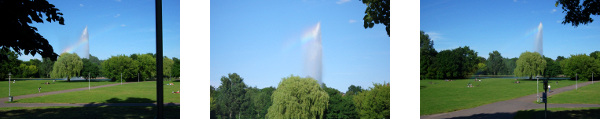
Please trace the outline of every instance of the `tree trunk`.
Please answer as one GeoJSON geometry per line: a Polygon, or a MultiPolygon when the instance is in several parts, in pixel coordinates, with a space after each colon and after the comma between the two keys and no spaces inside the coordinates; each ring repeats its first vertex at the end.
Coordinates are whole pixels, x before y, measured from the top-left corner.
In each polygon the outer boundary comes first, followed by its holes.
{"type": "Polygon", "coordinates": [[[233,118],[232,117],[232,111],[229,111],[229,119],[233,118]]]}
{"type": "Polygon", "coordinates": [[[67,82],[70,82],[70,76],[67,76],[67,82]]]}

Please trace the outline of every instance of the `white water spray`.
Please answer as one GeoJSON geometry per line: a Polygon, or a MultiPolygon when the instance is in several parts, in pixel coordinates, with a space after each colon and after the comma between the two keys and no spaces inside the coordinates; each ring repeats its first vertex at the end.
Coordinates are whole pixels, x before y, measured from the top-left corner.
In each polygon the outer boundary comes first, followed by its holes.
{"type": "Polygon", "coordinates": [[[543,56],[543,35],[542,24],[541,21],[538,27],[538,31],[539,30],[537,35],[536,38],[535,44],[536,52],[540,53],[541,56],[543,56]]]}
{"type": "Polygon", "coordinates": [[[320,21],[310,32],[309,30],[303,39],[303,40],[310,39],[305,47],[305,67],[304,69],[307,74],[311,77],[318,81],[319,84],[322,84],[322,47],[320,25],[320,21]]]}
{"type": "Polygon", "coordinates": [[[85,45],[83,51],[84,49],[84,53],[82,54],[83,56],[83,58],[88,58],[89,60],[89,37],[87,29],[87,26],[86,26],[83,31],[82,35],[80,39],[84,40],[86,44],[85,45]]]}

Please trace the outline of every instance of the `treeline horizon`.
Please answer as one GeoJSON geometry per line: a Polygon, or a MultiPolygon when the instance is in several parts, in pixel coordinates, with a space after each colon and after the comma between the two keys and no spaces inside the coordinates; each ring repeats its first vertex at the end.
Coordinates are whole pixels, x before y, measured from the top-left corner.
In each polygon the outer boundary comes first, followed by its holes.
{"type": "Polygon", "coordinates": [[[506,57],[502,57],[501,53],[496,50],[490,52],[487,59],[476,54],[478,53],[466,46],[448,50],[436,51],[433,47],[434,43],[424,31],[420,31],[420,80],[427,79],[461,79],[466,78],[472,75],[512,75],[532,78],[538,76],[546,78],[559,76],[574,79],[577,77],[580,80],[591,80],[593,74],[600,73],[600,51],[595,51],[589,54],[579,54],[571,55],[567,59],[563,56],[559,56],[554,60],[548,57],[543,56],[536,52],[525,51],[518,57],[510,58],[506,57]]]}
{"type": "MultiPolygon", "coordinates": [[[[92,78],[103,77],[116,81],[118,77],[120,80],[120,73],[123,73],[123,79],[127,81],[135,81],[139,77],[141,81],[150,80],[155,80],[156,72],[156,54],[152,53],[147,53],[143,54],[139,53],[134,53],[128,56],[122,54],[118,55],[114,55],[105,60],[100,60],[96,57],[90,54],[88,58],[81,58],[75,53],[64,53],[60,55],[56,61],[53,61],[48,58],[44,58],[41,60],[33,58],[28,61],[18,60],[19,55],[16,52],[0,50],[0,56],[1,56],[8,60],[0,61],[0,80],[7,80],[9,71],[11,74],[11,78],[67,78],[69,81],[71,77],[84,77],[85,79],[92,78]],[[60,75],[52,76],[57,61],[62,57],[66,57],[70,57],[68,63],[75,62],[77,63],[70,65],[77,65],[75,70],[70,68],[69,75],[60,75]],[[122,68],[114,65],[127,66],[122,68]]],[[[164,55],[163,64],[163,75],[166,77],[180,77],[179,65],[181,60],[175,57],[169,58],[164,55]]],[[[54,72],[56,75],[59,72],[54,72]]]]}
{"type": "Polygon", "coordinates": [[[364,90],[361,86],[350,85],[347,92],[342,92],[334,88],[328,87],[324,84],[320,85],[314,79],[307,77],[305,78],[292,75],[288,77],[284,77],[276,88],[272,86],[260,89],[255,87],[247,86],[244,82],[242,77],[235,73],[222,76],[220,86],[216,88],[210,85],[210,119],[235,118],[337,118],[389,118],[390,100],[390,92],[389,83],[382,84],[374,83],[374,87],[370,87],[364,90]]]}

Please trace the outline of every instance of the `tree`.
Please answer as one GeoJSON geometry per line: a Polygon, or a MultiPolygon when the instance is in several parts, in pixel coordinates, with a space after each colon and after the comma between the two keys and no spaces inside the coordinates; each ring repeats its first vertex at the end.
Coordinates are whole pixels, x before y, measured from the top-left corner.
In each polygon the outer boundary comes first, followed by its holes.
{"type": "Polygon", "coordinates": [[[516,63],[517,66],[514,70],[515,75],[518,76],[526,76],[530,78],[528,79],[532,79],[533,76],[542,75],[546,67],[546,62],[539,53],[535,52],[529,52],[527,51],[522,53],[516,63]]]}
{"type": "Polygon", "coordinates": [[[557,8],[559,4],[562,5],[563,13],[567,12],[562,23],[563,24],[571,23],[571,25],[576,27],[581,24],[588,25],[586,24],[594,22],[590,15],[600,15],[600,9],[598,9],[600,6],[600,1],[596,0],[584,0],[582,4],[581,5],[580,0],[557,0],[555,6],[557,8]]]}
{"type": "MultiPolygon", "coordinates": [[[[22,55],[21,50],[26,55],[30,54],[34,56],[38,54],[45,58],[47,57],[54,61],[57,59],[58,55],[54,53],[53,48],[45,38],[37,32],[37,28],[29,25],[34,21],[37,23],[43,23],[43,13],[46,17],[45,21],[49,22],[58,21],[60,25],[64,25],[64,19],[59,9],[45,0],[0,0],[0,11],[5,11],[0,22],[0,27],[1,31],[0,34],[3,38],[0,44],[0,49],[5,50],[9,50],[11,47],[18,55],[22,55]]],[[[1,60],[8,60],[6,59],[0,59],[1,60]]]]}
{"type": "Polygon", "coordinates": [[[494,51],[490,53],[489,52],[489,56],[486,63],[486,69],[488,69],[488,71],[494,75],[498,75],[499,73],[500,72],[504,70],[505,66],[503,59],[503,58],[499,52],[495,50],[496,51],[494,51]]]}
{"type": "Polygon", "coordinates": [[[113,56],[102,63],[102,72],[105,77],[110,79],[113,81],[121,81],[121,75],[123,80],[133,80],[134,77],[137,77],[138,67],[138,62],[124,55],[116,55],[118,56],[113,56]]]}
{"type": "Polygon", "coordinates": [[[559,64],[558,64],[553,60],[551,58],[545,57],[544,58],[546,62],[546,67],[544,71],[544,75],[542,76],[547,77],[554,77],[562,73],[562,71],[559,64]]]}
{"type": "Polygon", "coordinates": [[[380,24],[380,23],[386,26],[386,30],[389,37],[390,35],[390,1],[388,0],[362,0],[363,4],[367,5],[367,7],[365,11],[365,15],[363,19],[364,21],[364,28],[371,28],[376,24],[380,24]]]}
{"type": "Polygon", "coordinates": [[[58,59],[54,64],[52,70],[53,68],[51,75],[52,78],[62,78],[66,77],[67,78],[67,82],[70,82],[70,78],[74,76],[78,76],[80,72],[83,67],[83,63],[80,58],[76,53],[70,54],[72,53],[62,53],[58,59]]]}
{"type": "Polygon", "coordinates": [[[361,86],[350,85],[352,86],[349,86],[347,91],[346,94],[347,95],[355,95],[363,91],[364,89],[363,90],[361,86]]]}
{"type": "Polygon", "coordinates": [[[298,76],[292,76],[288,77],[282,79],[277,88],[271,97],[273,102],[272,106],[268,110],[267,117],[272,119],[289,118],[323,118],[325,109],[326,111],[328,104],[329,96],[314,79],[310,78],[302,78],[298,76]]]}
{"type": "Polygon", "coordinates": [[[420,78],[423,79],[427,78],[428,77],[433,77],[434,73],[433,68],[433,64],[435,56],[437,53],[433,46],[433,41],[430,39],[428,34],[426,34],[422,31],[420,31],[420,78]]]}
{"type": "Polygon", "coordinates": [[[330,98],[329,99],[329,105],[326,111],[325,112],[325,118],[330,119],[351,119],[358,118],[358,116],[355,110],[355,108],[354,103],[353,103],[351,98],[347,98],[351,96],[343,96],[341,92],[339,90],[329,87],[325,86],[325,84],[323,84],[324,89],[328,94],[330,98]]]}
{"type": "Polygon", "coordinates": [[[243,101],[244,103],[246,90],[244,89],[247,87],[243,80],[237,73],[232,73],[234,74],[228,74],[228,77],[222,76],[221,79],[221,84],[218,88],[218,92],[221,94],[218,97],[218,98],[217,102],[222,110],[220,111],[229,115],[227,116],[232,119],[235,114],[239,114],[239,111],[240,113],[243,101]]]}
{"type": "Polygon", "coordinates": [[[82,59],[83,65],[83,67],[81,72],[81,76],[85,77],[85,79],[91,78],[95,78],[100,75],[100,70],[99,65],[90,61],[89,59],[84,58],[82,59]]]}
{"type": "Polygon", "coordinates": [[[21,71],[21,77],[27,78],[25,77],[31,77],[35,76],[35,75],[38,71],[36,66],[34,65],[28,65],[25,63],[21,63],[23,64],[20,64],[19,68],[21,71]]]}
{"type": "Polygon", "coordinates": [[[167,77],[171,78],[173,72],[172,72],[174,61],[169,58],[165,56],[163,60],[163,75],[165,76],[169,76],[167,77]]]}
{"type": "Polygon", "coordinates": [[[590,54],[589,56],[595,59],[600,59],[600,51],[595,51],[591,53],[590,54]]]}
{"type": "Polygon", "coordinates": [[[511,59],[506,58],[503,60],[506,68],[504,69],[503,73],[509,75],[514,75],[514,70],[516,67],[516,61],[519,59],[515,57],[516,58],[509,58],[511,59]]]}
{"type": "Polygon", "coordinates": [[[173,61],[174,63],[172,68],[172,72],[174,77],[180,77],[180,60],[177,58],[173,57],[173,61]]]}
{"type": "Polygon", "coordinates": [[[561,62],[561,64],[563,67],[563,71],[565,75],[571,77],[571,78],[575,78],[576,74],[577,74],[579,80],[586,80],[591,79],[592,75],[592,73],[598,72],[600,67],[600,61],[588,56],[584,54],[579,54],[577,55],[571,55],[571,57],[561,62]]]}
{"type": "Polygon", "coordinates": [[[8,50],[4,50],[0,49],[0,59],[6,59],[4,60],[0,60],[0,80],[4,80],[8,78],[8,73],[10,73],[14,76],[17,70],[20,63],[19,64],[18,56],[15,52],[8,50]]]}
{"type": "Polygon", "coordinates": [[[444,50],[438,53],[434,62],[433,67],[435,67],[435,74],[433,78],[441,79],[452,78],[464,78],[475,73],[476,72],[479,61],[478,57],[476,52],[472,50],[467,46],[449,50],[444,50]]]}
{"type": "Polygon", "coordinates": [[[54,63],[54,61],[53,61],[49,58],[43,58],[43,61],[39,68],[39,72],[41,76],[50,77],[50,73],[51,74],[54,63]]]}
{"type": "Polygon", "coordinates": [[[362,92],[355,96],[354,95],[354,100],[353,100],[356,106],[356,111],[357,111],[360,118],[367,118],[372,119],[379,118],[377,119],[385,118],[389,119],[390,117],[390,87],[388,82],[386,86],[386,84],[374,84],[374,87],[362,92]]]}
{"type": "Polygon", "coordinates": [[[139,72],[141,76],[141,79],[145,81],[147,79],[149,79],[156,76],[156,59],[150,54],[143,54],[138,56],[137,61],[139,64],[139,72]]]}

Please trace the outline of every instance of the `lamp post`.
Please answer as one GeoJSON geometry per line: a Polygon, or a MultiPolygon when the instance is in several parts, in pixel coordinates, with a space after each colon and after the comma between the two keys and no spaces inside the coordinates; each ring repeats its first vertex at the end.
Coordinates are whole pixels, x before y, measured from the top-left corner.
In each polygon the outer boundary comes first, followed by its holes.
{"type": "Polygon", "coordinates": [[[122,72],[121,75],[121,86],[122,84],[122,80],[123,82],[122,77],[122,72]]]}
{"type": "Polygon", "coordinates": [[[578,86],[577,84],[578,80],[577,82],[578,78],[578,74],[576,72],[576,91],[578,86]]]}
{"type": "Polygon", "coordinates": [[[91,76],[90,78],[91,73],[88,73],[88,88],[89,86],[88,90],[91,90],[91,82],[90,84],[91,80],[90,82],[91,78],[91,76]]]}
{"type": "Polygon", "coordinates": [[[9,81],[8,79],[9,87],[9,98],[11,96],[10,93],[10,83],[11,73],[10,72],[8,73],[9,77],[9,81]]]}
{"type": "Polygon", "coordinates": [[[536,90],[537,90],[536,94],[538,98],[538,103],[539,101],[539,78],[540,77],[536,76],[536,86],[537,86],[536,90]]]}

